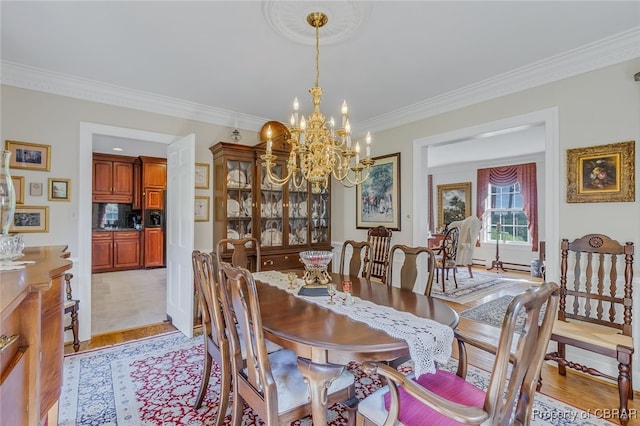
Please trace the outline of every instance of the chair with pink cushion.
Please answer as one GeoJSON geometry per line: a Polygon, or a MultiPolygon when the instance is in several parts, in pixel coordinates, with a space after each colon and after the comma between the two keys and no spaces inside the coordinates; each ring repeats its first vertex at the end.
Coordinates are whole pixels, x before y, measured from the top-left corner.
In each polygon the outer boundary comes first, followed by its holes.
{"type": "Polygon", "coordinates": [[[437,369],[434,374],[425,373],[417,379],[383,363],[373,362],[363,362],[363,370],[368,374],[380,374],[387,379],[388,385],[371,394],[358,404],[357,425],[394,425],[398,419],[404,426],[421,425],[485,424],[495,426],[504,426],[514,424],[529,424],[538,378],[550,338],[559,300],[559,286],[549,282],[516,296],[508,307],[504,318],[499,342],[497,346],[476,339],[457,330],[455,335],[458,343],[459,360],[456,374],[444,369],[437,369]],[[496,356],[486,392],[466,380],[467,368],[466,344],[474,346],[496,356]],[[524,328],[516,330],[517,321],[524,319],[524,328]],[[540,323],[541,308],[546,305],[543,319],[540,323]]]}

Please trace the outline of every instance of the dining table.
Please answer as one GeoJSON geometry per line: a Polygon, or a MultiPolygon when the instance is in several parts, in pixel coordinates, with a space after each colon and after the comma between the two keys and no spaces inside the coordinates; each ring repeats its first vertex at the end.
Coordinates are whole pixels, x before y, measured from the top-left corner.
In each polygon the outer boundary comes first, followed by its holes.
{"type": "MultiPolygon", "coordinates": [[[[293,350],[300,360],[307,361],[299,364],[302,375],[309,384],[313,425],[326,425],[327,407],[324,395],[332,380],[340,374],[351,361],[390,361],[411,355],[408,341],[394,336],[381,329],[375,328],[364,322],[353,319],[332,309],[299,296],[294,292],[285,290],[268,282],[268,272],[254,274],[256,282],[265,337],[286,349],[293,350]]],[[[458,325],[459,317],[453,309],[438,299],[411,291],[354,276],[330,273],[331,280],[341,292],[343,281],[349,281],[351,297],[358,303],[367,301],[382,307],[389,307],[402,313],[408,313],[437,322],[453,329],[458,325]]],[[[284,276],[288,271],[282,271],[284,276]]]]}

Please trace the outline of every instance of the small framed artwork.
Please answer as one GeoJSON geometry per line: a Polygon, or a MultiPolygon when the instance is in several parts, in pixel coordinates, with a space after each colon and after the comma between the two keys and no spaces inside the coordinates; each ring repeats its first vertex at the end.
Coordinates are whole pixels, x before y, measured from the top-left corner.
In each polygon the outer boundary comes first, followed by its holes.
{"type": "Polygon", "coordinates": [[[207,196],[195,196],[194,212],[195,222],[205,222],[209,221],[209,212],[210,198],[207,196]]]}
{"type": "Polygon", "coordinates": [[[49,231],[49,207],[45,206],[16,206],[13,223],[8,232],[23,233],[45,233],[49,231]]]}
{"type": "Polygon", "coordinates": [[[34,182],[30,183],[30,195],[33,196],[42,196],[43,194],[43,184],[39,182],[34,182]]]}
{"type": "Polygon", "coordinates": [[[14,188],[16,199],[16,204],[23,204],[24,202],[24,177],[20,176],[12,176],[12,180],[14,188]]]}
{"type": "Polygon", "coordinates": [[[70,201],[71,183],[71,179],[53,178],[49,178],[48,190],[49,196],[49,201],[70,201]]]}
{"type": "Polygon", "coordinates": [[[10,168],[22,169],[25,170],[48,171],[50,170],[50,153],[51,149],[50,145],[46,145],[6,140],[6,149],[12,153],[10,160],[10,168]]]}
{"type": "Polygon", "coordinates": [[[606,202],[635,202],[635,140],[604,145],[571,149],[567,149],[567,203],[606,202]]]}
{"type": "Polygon", "coordinates": [[[202,189],[209,189],[209,164],[205,163],[195,163],[195,188],[202,189]]]}
{"type": "Polygon", "coordinates": [[[388,155],[372,158],[376,163],[371,167],[369,176],[361,185],[356,186],[356,228],[365,229],[381,226],[394,230],[400,230],[400,152],[388,155]]]}
{"type": "Polygon", "coordinates": [[[465,182],[461,183],[445,184],[437,186],[438,194],[438,228],[442,229],[451,222],[463,219],[471,215],[471,182],[465,182]]]}

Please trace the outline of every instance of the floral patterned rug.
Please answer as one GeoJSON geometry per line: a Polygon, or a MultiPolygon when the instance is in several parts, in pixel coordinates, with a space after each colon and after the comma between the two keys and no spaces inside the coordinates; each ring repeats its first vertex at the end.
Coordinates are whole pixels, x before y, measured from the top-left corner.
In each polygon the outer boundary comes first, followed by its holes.
{"type": "Polygon", "coordinates": [[[432,295],[438,298],[462,304],[484,297],[515,283],[528,283],[535,284],[535,282],[522,278],[509,277],[493,272],[489,272],[473,271],[473,278],[469,277],[468,271],[464,268],[460,267],[457,274],[458,287],[456,289],[451,271],[449,274],[449,278],[445,280],[445,292],[442,291],[442,283],[434,280],[432,290],[432,295]]]}
{"type": "MultiPolygon", "coordinates": [[[[100,349],[66,355],[64,362],[64,380],[59,409],[59,426],[82,425],[151,425],[175,426],[184,425],[195,426],[212,424],[217,408],[220,371],[215,364],[203,405],[198,411],[192,407],[199,387],[203,356],[202,336],[187,339],[179,331],[100,349]]],[[[536,394],[532,425],[611,425],[602,419],[590,418],[587,413],[541,394],[536,394]]],[[[382,383],[378,375],[368,376],[363,373],[358,364],[352,362],[348,367],[356,377],[356,396],[361,399],[380,387],[382,383]]],[[[330,408],[328,415],[329,426],[341,426],[347,424],[346,410],[339,403],[330,408]]],[[[486,389],[488,382],[488,373],[470,365],[467,379],[486,389]]],[[[242,425],[264,424],[252,409],[246,407],[242,425]]],[[[295,422],[291,425],[311,425],[313,420],[309,416],[295,422]]],[[[411,362],[401,366],[402,372],[411,372],[411,362]]],[[[455,370],[455,359],[445,367],[455,370]]],[[[225,425],[230,424],[231,418],[228,410],[225,425]]]]}

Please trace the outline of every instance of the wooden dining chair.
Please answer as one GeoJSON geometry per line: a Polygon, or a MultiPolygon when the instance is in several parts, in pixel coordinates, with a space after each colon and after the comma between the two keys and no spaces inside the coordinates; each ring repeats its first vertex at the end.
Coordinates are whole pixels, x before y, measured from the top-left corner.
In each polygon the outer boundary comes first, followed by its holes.
{"type": "Polygon", "coordinates": [[[348,275],[356,277],[361,276],[367,280],[370,280],[371,274],[371,262],[364,263],[363,258],[366,250],[370,248],[370,243],[366,241],[345,240],[343,244],[340,259],[340,274],[345,274],[345,267],[344,269],[348,249],[351,248],[351,256],[349,259],[348,275]]]}
{"type": "Polygon", "coordinates": [[[228,238],[220,240],[217,245],[216,254],[218,264],[221,264],[224,260],[223,255],[227,249],[232,248],[231,263],[233,266],[246,268],[254,272],[259,272],[261,269],[261,246],[259,240],[253,237],[245,237],[247,238],[237,239],[228,238]],[[250,255],[250,251],[255,252],[255,266],[254,266],[250,255]]]}
{"type": "Polygon", "coordinates": [[[391,245],[391,241],[392,231],[383,226],[377,226],[379,227],[368,229],[367,240],[371,246],[365,250],[365,256],[364,261],[365,267],[370,269],[371,273],[371,277],[380,281],[386,283],[388,267],[389,265],[389,253],[391,245]]]}
{"type": "Polygon", "coordinates": [[[213,359],[217,363],[220,369],[220,399],[214,425],[219,426],[223,424],[228,406],[231,387],[231,357],[230,344],[227,335],[220,297],[219,283],[217,279],[217,269],[214,265],[214,258],[209,254],[194,250],[192,254],[192,260],[194,276],[201,313],[204,342],[205,361],[199,390],[194,405],[196,409],[201,407],[208,386],[213,359]]]}
{"type": "Polygon", "coordinates": [[[358,404],[357,425],[394,425],[397,420],[408,426],[414,424],[435,425],[464,424],[485,424],[494,426],[527,425],[531,417],[536,385],[550,337],[559,298],[559,287],[556,283],[547,282],[535,288],[531,288],[514,298],[508,307],[504,317],[499,342],[497,346],[479,340],[456,330],[455,335],[458,344],[459,358],[456,374],[443,369],[437,369],[434,375],[426,373],[417,378],[382,363],[366,361],[361,367],[368,374],[380,374],[386,378],[388,385],[371,394],[358,404]],[[495,356],[488,389],[484,391],[466,380],[467,368],[467,356],[466,345],[472,345],[495,356]],[[524,319],[524,328],[520,334],[516,333],[516,324],[524,319]],[[540,317],[542,306],[546,306],[542,321],[540,317]]]}
{"type": "Polygon", "coordinates": [[[393,267],[396,254],[403,253],[403,261],[399,276],[399,287],[411,290],[415,292],[419,284],[417,281],[418,275],[418,263],[421,258],[424,262],[426,268],[425,272],[427,276],[425,287],[421,293],[430,297],[433,283],[435,267],[435,253],[430,248],[423,246],[412,247],[407,245],[397,244],[392,247],[390,253],[390,261],[389,272],[387,280],[387,285],[393,285],[393,267]]]}
{"type": "Polygon", "coordinates": [[[560,283],[561,293],[557,319],[553,329],[551,340],[557,342],[557,350],[546,355],[547,359],[557,362],[559,374],[565,376],[567,367],[596,376],[606,378],[617,383],[619,395],[619,409],[621,424],[625,424],[629,421],[628,400],[633,398],[632,375],[632,362],[634,347],[632,330],[633,294],[632,290],[633,272],[634,244],[630,242],[623,244],[602,234],[588,234],[571,242],[564,238],[561,243],[560,283]],[[612,358],[618,362],[618,376],[613,376],[598,370],[592,366],[567,360],[566,345],[599,355],[612,358]],[[624,285],[618,284],[619,277],[624,285]]]}
{"type": "Polygon", "coordinates": [[[455,287],[456,289],[458,286],[456,274],[457,266],[458,239],[460,231],[458,227],[452,227],[447,230],[444,236],[440,247],[436,251],[436,261],[435,265],[436,271],[436,282],[438,282],[440,276],[442,283],[442,291],[445,292],[445,273],[448,280],[449,270],[453,270],[453,276],[455,287]]]}
{"type": "Polygon", "coordinates": [[[73,298],[72,292],[71,281],[73,277],[73,273],[64,273],[66,298],[64,302],[64,314],[70,314],[70,321],[68,325],[64,326],[63,331],[72,331],[73,337],[73,344],[74,352],[78,352],[80,346],[79,337],[79,329],[78,314],[80,301],[73,298]]]}
{"type": "MultiPolygon", "coordinates": [[[[282,350],[269,354],[266,345],[256,284],[250,272],[243,268],[235,268],[226,262],[219,266],[219,275],[223,296],[223,312],[228,323],[235,316],[239,328],[231,328],[229,335],[232,350],[233,382],[233,396],[232,425],[241,425],[243,413],[243,402],[253,408],[267,425],[287,424],[311,413],[309,388],[299,370],[309,368],[310,361],[302,359],[298,360],[294,351],[282,350]],[[240,352],[240,340],[244,341],[248,361],[243,364],[240,352]]],[[[343,371],[325,391],[325,399],[328,407],[335,403],[349,400],[355,396],[354,376],[347,371],[343,371]]],[[[336,365],[327,365],[326,368],[335,369],[336,365]]]]}

